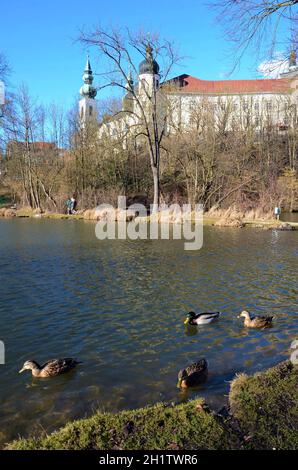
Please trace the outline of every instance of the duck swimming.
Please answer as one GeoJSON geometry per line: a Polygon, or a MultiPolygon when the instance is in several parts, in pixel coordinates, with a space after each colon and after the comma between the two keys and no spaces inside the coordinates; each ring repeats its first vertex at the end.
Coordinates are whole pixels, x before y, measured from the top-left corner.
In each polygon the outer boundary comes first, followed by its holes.
{"type": "Polygon", "coordinates": [[[48,361],[41,366],[35,361],[31,360],[26,361],[23,366],[19,373],[21,373],[26,370],[32,370],[32,376],[38,378],[45,378],[54,377],[68,372],[76,367],[76,365],[81,364],[76,359],[70,358],[64,358],[62,359],[53,359],[48,361]]]}
{"type": "Polygon", "coordinates": [[[271,326],[274,317],[272,316],[256,316],[252,317],[249,312],[244,310],[241,313],[238,317],[238,318],[243,317],[245,318],[244,322],[244,326],[246,327],[253,328],[266,328],[271,326]]]}
{"type": "Polygon", "coordinates": [[[197,313],[190,311],[187,315],[187,317],[183,324],[194,325],[199,325],[208,324],[215,320],[219,318],[220,314],[220,312],[209,312],[201,313],[195,314],[197,313]]]}
{"type": "Polygon", "coordinates": [[[208,365],[207,360],[203,358],[197,362],[190,365],[184,369],[180,370],[178,374],[178,382],[177,387],[182,388],[187,388],[196,386],[200,384],[206,380],[208,373],[208,365]]]}

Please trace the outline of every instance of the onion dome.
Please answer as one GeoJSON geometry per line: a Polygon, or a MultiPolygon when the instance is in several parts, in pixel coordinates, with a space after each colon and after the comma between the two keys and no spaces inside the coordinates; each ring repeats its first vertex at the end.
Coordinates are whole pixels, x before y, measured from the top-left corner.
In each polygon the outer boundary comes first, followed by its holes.
{"type": "Polygon", "coordinates": [[[88,55],[83,77],[84,84],[80,89],[80,93],[82,97],[94,99],[96,97],[97,93],[97,92],[96,88],[92,86],[93,81],[94,77],[93,76],[89,58],[89,56],[88,55]]]}
{"type": "Polygon", "coordinates": [[[158,64],[153,58],[153,50],[150,44],[149,43],[146,49],[146,59],[145,59],[140,63],[139,68],[139,73],[140,75],[145,74],[151,74],[155,75],[159,74],[159,69],[160,69],[158,64]]]}

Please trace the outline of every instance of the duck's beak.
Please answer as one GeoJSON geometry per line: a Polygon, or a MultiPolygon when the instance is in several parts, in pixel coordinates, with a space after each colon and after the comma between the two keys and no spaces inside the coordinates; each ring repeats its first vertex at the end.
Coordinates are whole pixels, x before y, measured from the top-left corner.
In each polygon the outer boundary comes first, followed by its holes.
{"type": "Polygon", "coordinates": [[[189,318],[187,317],[184,322],[185,325],[189,324],[189,318]]]}
{"type": "Polygon", "coordinates": [[[181,388],[182,379],[178,379],[177,386],[177,388],[181,388]]]}
{"type": "Polygon", "coordinates": [[[26,370],[25,369],[25,368],[23,368],[18,372],[21,373],[26,370]]]}

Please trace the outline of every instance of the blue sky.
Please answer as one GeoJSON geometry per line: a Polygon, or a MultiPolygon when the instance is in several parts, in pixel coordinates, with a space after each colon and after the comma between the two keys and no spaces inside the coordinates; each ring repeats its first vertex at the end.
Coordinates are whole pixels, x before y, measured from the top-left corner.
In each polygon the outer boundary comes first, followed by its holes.
{"type": "MultiPolygon", "coordinates": [[[[159,31],[162,36],[174,41],[178,45],[183,56],[188,56],[184,60],[183,66],[175,69],[174,74],[187,73],[203,79],[223,79],[230,69],[229,44],[223,40],[222,29],[215,23],[215,12],[208,7],[204,0],[152,0],[144,2],[133,0],[51,0],[47,1],[27,0],[5,0],[0,7],[0,49],[7,57],[13,70],[10,83],[16,87],[22,83],[27,84],[31,93],[45,103],[54,101],[61,104],[66,108],[72,105],[77,98],[86,57],[83,47],[76,40],[82,28],[92,29],[96,24],[107,25],[113,24],[127,26],[132,29],[143,29],[147,31],[159,31]]],[[[257,78],[255,58],[247,54],[243,60],[240,68],[229,78],[257,78]]],[[[101,73],[101,64],[96,58],[95,51],[90,50],[92,67],[96,72],[101,73]]],[[[99,94],[99,98],[103,97],[106,91],[99,94]]]]}

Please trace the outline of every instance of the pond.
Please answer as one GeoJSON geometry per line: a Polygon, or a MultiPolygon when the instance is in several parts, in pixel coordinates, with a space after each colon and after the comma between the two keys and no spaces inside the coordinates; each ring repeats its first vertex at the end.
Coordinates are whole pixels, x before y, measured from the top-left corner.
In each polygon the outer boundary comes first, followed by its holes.
{"type": "Polygon", "coordinates": [[[199,395],[217,409],[225,403],[230,381],[237,371],[250,373],[263,369],[289,357],[289,345],[298,335],[297,306],[297,232],[288,232],[206,227],[204,231],[204,245],[200,251],[183,251],[183,241],[97,241],[92,222],[64,220],[12,219],[0,221],[0,337],[6,347],[6,365],[0,365],[0,417],[1,421],[0,440],[1,445],[19,435],[28,436],[45,430],[49,432],[73,419],[91,414],[96,409],[115,411],[123,409],[139,407],[161,401],[179,401],[199,395]],[[34,359],[41,363],[52,357],[74,356],[83,362],[74,372],[49,380],[33,380],[30,373],[17,374],[26,359],[34,359]],[[209,378],[199,389],[181,393],[176,387],[178,370],[203,356],[209,361],[209,378]],[[260,314],[274,314],[274,326],[266,330],[246,330],[237,315],[244,308],[260,314]],[[183,322],[188,310],[203,311],[222,311],[219,322],[193,329],[186,329],[183,322]]]}

